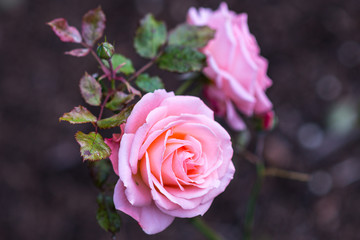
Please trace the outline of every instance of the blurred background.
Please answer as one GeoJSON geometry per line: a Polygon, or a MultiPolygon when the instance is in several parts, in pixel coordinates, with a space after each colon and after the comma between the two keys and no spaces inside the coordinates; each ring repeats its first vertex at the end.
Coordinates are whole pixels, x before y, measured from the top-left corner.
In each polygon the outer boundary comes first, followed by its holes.
{"type": "MultiPolygon", "coordinates": [[[[254,239],[307,240],[334,239],[360,239],[360,138],[358,122],[360,91],[360,1],[352,0],[228,0],[229,8],[235,11],[248,13],[250,30],[256,37],[261,49],[261,54],[269,60],[268,74],[275,84],[266,92],[273,102],[280,121],[278,127],[267,136],[265,150],[267,165],[311,174],[311,179],[308,183],[276,178],[267,178],[259,197],[255,216],[254,239]]],[[[158,19],[165,20],[170,29],[185,20],[188,8],[192,6],[216,9],[220,2],[211,0],[113,0],[0,0],[0,239],[22,239],[26,240],[45,239],[110,239],[110,235],[98,226],[95,217],[97,208],[96,199],[98,191],[92,184],[86,165],[82,161],[73,135],[80,127],[57,121],[60,116],[74,107],[84,103],[79,93],[78,82],[84,71],[97,72],[97,65],[92,57],[79,58],[63,55],[65,51],[75,48],[75,44],[61,42],[45,23],[55,18],[65,17],[71,25],[80,28],[82,15],[100,4],[107,17],[107,26],[105,33],[110,42],[115,42],[116,51],[132,59],[136,69],[146,63],[136,55],[132,45],[133,36],[139,20],[146,12],[153,12],[158,19]]],[[[243,159],[234,159],[237,170],[235,178],[224,193],[216,198],[211,208],[205,215],[205,220],[226,239],[241,239],[246,204],[255,176],[255,167],[243,159]]],[[[145,235],[134,220],[122,213],[123,227],[117,239],[205,239],[186,219],[176,219],[172,225],[162,233],[152,236],[145,235]]],[[[178,75],[164,75],[159,72],[169,90],[178,83],[178,75]]],[[[91,130],[90,126],[82,126],[82,130],[91,130]]],[[[151,71],[157,71],[155,66],[151,71]]]]}

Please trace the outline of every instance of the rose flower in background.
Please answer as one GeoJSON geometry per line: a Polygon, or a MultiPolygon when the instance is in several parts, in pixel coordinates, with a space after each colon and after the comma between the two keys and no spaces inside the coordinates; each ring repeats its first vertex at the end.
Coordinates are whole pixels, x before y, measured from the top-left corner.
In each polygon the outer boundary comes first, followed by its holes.
{"type": "Polygon", "coordinates": [[[187,20],[189,24],[201,26],[206,25],[216,30],[215,38],[208,43],[201,51],[207,56],[207,66],[203,71],[206,76],[214,83],[206,87],[205,91],[205,95],[217,115],[225,117],[229,125],[235,130],[241,130],[245,128],[245,124],[236,111],[235,106],[242,113],[248,116],[264,114],[272,109],[272,105],[264,91],[273,84],[271,80],[266,74],[268,65],[267,60],[259,55],[260,50],[255,38],[249,31],[247,23],[247,15],[244,13],[240,15],[228,10],[226,3],[221,3],[218,10],[212,11],[211,9],[201,8],[197,11],[194,7],[188,11],[188,16],[187,20]]]}
{"type": "Polygon", "coordinates": [[[114,201],[115,207],[136,219],[147,234],[154,234],[163,230],[172,223],[175,217],[190,218],[198,215],[202,215],[207,211],[215,197],[224,191],[232,178],[235,170],[231,160],[233,152],[229,135],[220,124],[214,121],[212,112],[198,97],[184,96],[175,96],[172,92],[168,93],[163,89],[144,95],[134,108],[126,123],[122,126],[124,130],[119,144],[119,136],[115,135],[113,139],[105,140],[112,150],[110,158],[113,164],[114,170],[119,176],[114,192],[114,201]]]}

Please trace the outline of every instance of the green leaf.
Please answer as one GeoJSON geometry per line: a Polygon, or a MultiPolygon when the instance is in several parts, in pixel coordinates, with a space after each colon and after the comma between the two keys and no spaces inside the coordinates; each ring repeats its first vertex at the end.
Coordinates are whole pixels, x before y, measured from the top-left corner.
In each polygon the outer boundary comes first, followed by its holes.
{"type": "Polygon", "coordinates": [[[206,56],[203,54],[189,47],[175,46],[168,46],[165,50],[164,54],[161,55],[157,61],[159,68],[170,71],[183,73],[191,71],[199,71],[203,68],[205,64],[206,56]]]}
{"type": "MultiPolygon", "coordinates": [[[[116,69],[117,73],[123,72],[121,73],[123,73],[127,75],[131,74],[135,72],[135,70],[132,64],[132,61],[124,56],[120,54],[114,54],[111,59],[112,64],[114,72],[116,69]],[[121,67],[118,67],[122,64],[125,64],[121,67]]],[[[103,62],[105,65],[105,66],[109,67],[109,63],[107,61],[103,60],[103,62]]]]}
{"type": "Polygon", "coordinates": [[[102,160],[93,162],[90,162],[91,171],[91,175],[95,185],[99,188],[103,188],[102,187],[106,182],[111,172],[111,168],[112,169],[110,161],[106,159],[102,160]]]}
{"type": "Polygon", "coordinates": [[[210,39],[214,38],[215,32],[216,31],[206,26],[197,26],[185,24],[182,24],[178,26],[169,34],[169,45],[174,45],[185,46],[193,48],[200,48],[206,46],[206,45],[210,39]]]}
{"type": "Polygon", "coordinates": [[[102,94],[101,87],[100,83],[96,81],[96,79],[90,75],[86,72],[85,71],[85,75],[81,78],[80,83],[80,89],[82,96],[84,99],[89,105],[98,106],[100,105],[101,101],[102,94]]]}
{"type": "Polygon", "coordinates": [[[156,56],[158,52],[160,46],[164,44],[166,41],[167,36],[167,32],[166,27],[164,22],[155,20],[155,19],[151,14],[147,14],[140,22],[140,26],[137,30],[134,42],[134,46],[139,55],[145,58],[152,58],[156,56]]]}
{"type": "Polygon", "coordinates": [[[84,160],[90,160],[92,161],[104,159],[109,157],[111,153],[111,151],[107,144],[104,143],[102,136],[98,133],[92,132],[88,134],[86,134],[80,131],[78,131],[75,136],[77,142],[79,143],[80,147],[81,157],[82,155],[84,160]]]}
{"type": "Polygon", "coordinates": [[[105,27],[105,22],[106,20],[105,15],[102,10],[100,6],[95,9],[89,11],[83,16],[82,23],[82,35],[85,41],[88,45],[93,46],[95,42],[101,38],[103,34],[105,27]]]}
{"type": "Polygon", "coordinates": [[[96,216],[98,223],[103,229],[114,234],[120,230],[121,224],[121,218],[118,214],[114,206],[113,202],[112,197],[103,195],[104,194],[99,194],[97,198],[98,208],[96,216]]]}
{"type": "Polygon", "coordinates": [[[58,119],[61,121],[67,121],[73,124],[83,123],[96,122],[97,118],[89,111],[84,107],[83,106],[79,106],[77,107],[76,107],[70,112],[63,114],[63,116],[58,119]]]}
{"type": "Polygon", "coordinates": [[[124,109],[119,113],[108,118],[104,119],[101,120],[97,122],[98,127],[104,129],[110,128],[117,127],[123,123],[125,123],[131,112],[133,107],[133,105],[130,106],[124,109]]]}
{"type": "Polygon", "coordinates": [[[134,94],[126,94],[123,92],[118,91],[118,92],[115,93],[110,101],[105,105],[106,107],[107,108],[113,111],[119,110],[123,108],[124,104],[126,104],[130,102],[134,98],[134,94]]]}
{"type": "Polygon", "coordinates": [[[158,89],[163,89],[164,87],[164,85],[160,78],[156,76],[155,77],[151,77],[147,74],[142,74],[138,76],[135,82],[138,87],[142,90],[146,92],[153,92],[158,89]]]}

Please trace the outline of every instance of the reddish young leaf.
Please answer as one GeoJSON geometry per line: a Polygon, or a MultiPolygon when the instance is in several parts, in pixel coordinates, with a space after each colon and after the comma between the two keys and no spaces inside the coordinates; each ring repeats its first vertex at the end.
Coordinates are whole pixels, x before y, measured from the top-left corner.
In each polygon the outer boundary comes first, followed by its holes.
{"type": "Polygon", "coordinates": [[[81,78],[80,83],[80,88],[81,94],[86,102],[90,105],[95,106],[99,106],[101,102],[102,92],[100,83],[92,76],[85,72],[85,75],[81,78]]]}
{"type": "Polygon", "coordinates": [[[88,110],[84,107],[83,106],[79,106],[77,107],[76,107],[70,112],[63,114],[63,116],[58,119],[61,121],[67,121],[73,124],[86,123],[92,122],[96,122],[97,120],[97,118],[88,110]]]}
{"type": "Polygon", "coordinates": [[[70,51],[65,52],[65,54],[78,57],[82,57],[87,55],[90,51],[88,48],[82,48],[78,49],[74,49],[70,51]]]}
{"type": "Polygon", "coordinates": [[[68,25],[67,21],[63,18],[59,18],[52,20],[53,21],[46,23],[50,26],[51,26],[56,35],[60,38],[61,41],[66,42],[75,42],[80,43],[82,40],[82,38],[79,32],[75,27],[71,26],[68,25]]]}
{"type": "Polygon", "coordinates": [[[98,40],[102,37],[104,29],[105,29],[105,22],[106,20],[105,15],[102,10],[100,6],[97,8],[89,11],[83,16],[82,23],[82,37],[83,35],[85,41],[88,45],[93,46],[97,40],[98,40]]]}

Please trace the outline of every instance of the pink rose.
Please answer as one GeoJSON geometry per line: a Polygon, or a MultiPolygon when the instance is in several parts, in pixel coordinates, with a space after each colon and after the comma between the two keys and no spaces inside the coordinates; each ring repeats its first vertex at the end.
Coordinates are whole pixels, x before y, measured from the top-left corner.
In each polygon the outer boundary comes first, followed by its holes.
{"type": "Polygon", "coordinates": [[[187,23],[195,25],[206,25],[216,30],[215,38],[208,43],[202,51],[207,57],[207,62],[208,66],[203,71],[205,75],[213,81],[214,85],[213,88],[218,88],[218,95],[212,98],[222,101],[219,105],[223,108],[221,116],[226,116],[230,126],[237,130],[243,129],[245,125],[238,122],[240,118],[235,111],[229,114],[227,109],[234,109],[233,104],[243,113],[249,116],[266,112],[272,109],[272,105],[264,92],[273,83],[266,74],[268,65],[267,60],[259,55],[260,50],[255,38],[249,31],[247,23],[247,14],[237,14],[228,10],[226,3],[221,3],[219,9],[215,11],[209,9],[201,8],[198,11],[194,8],[189,9],[187,23]]]}
{"type": "Polygon", "coordinates": [[[184,96],[175,96],[172,92],[168,93],[164,90],[158,90],[153,93],[146,94],[135,106],[124,127],[124,131],[120,143],[120,148],[117,142],[118,136],[113,140],[109,139],[106,140],[112,151],[111,160],[119,178],[114,191],[114,199],[115,207],[137,220],[145,232],[149,234],[155,234],[165,229],[177,217],[188,218],[204,214],[210,206],[214,198],[224,190],[232,178],[235,170],[231,160],[233,153],[230,137],[221,125],[214,121],[213,113],[198,97],[184,96]]]}

